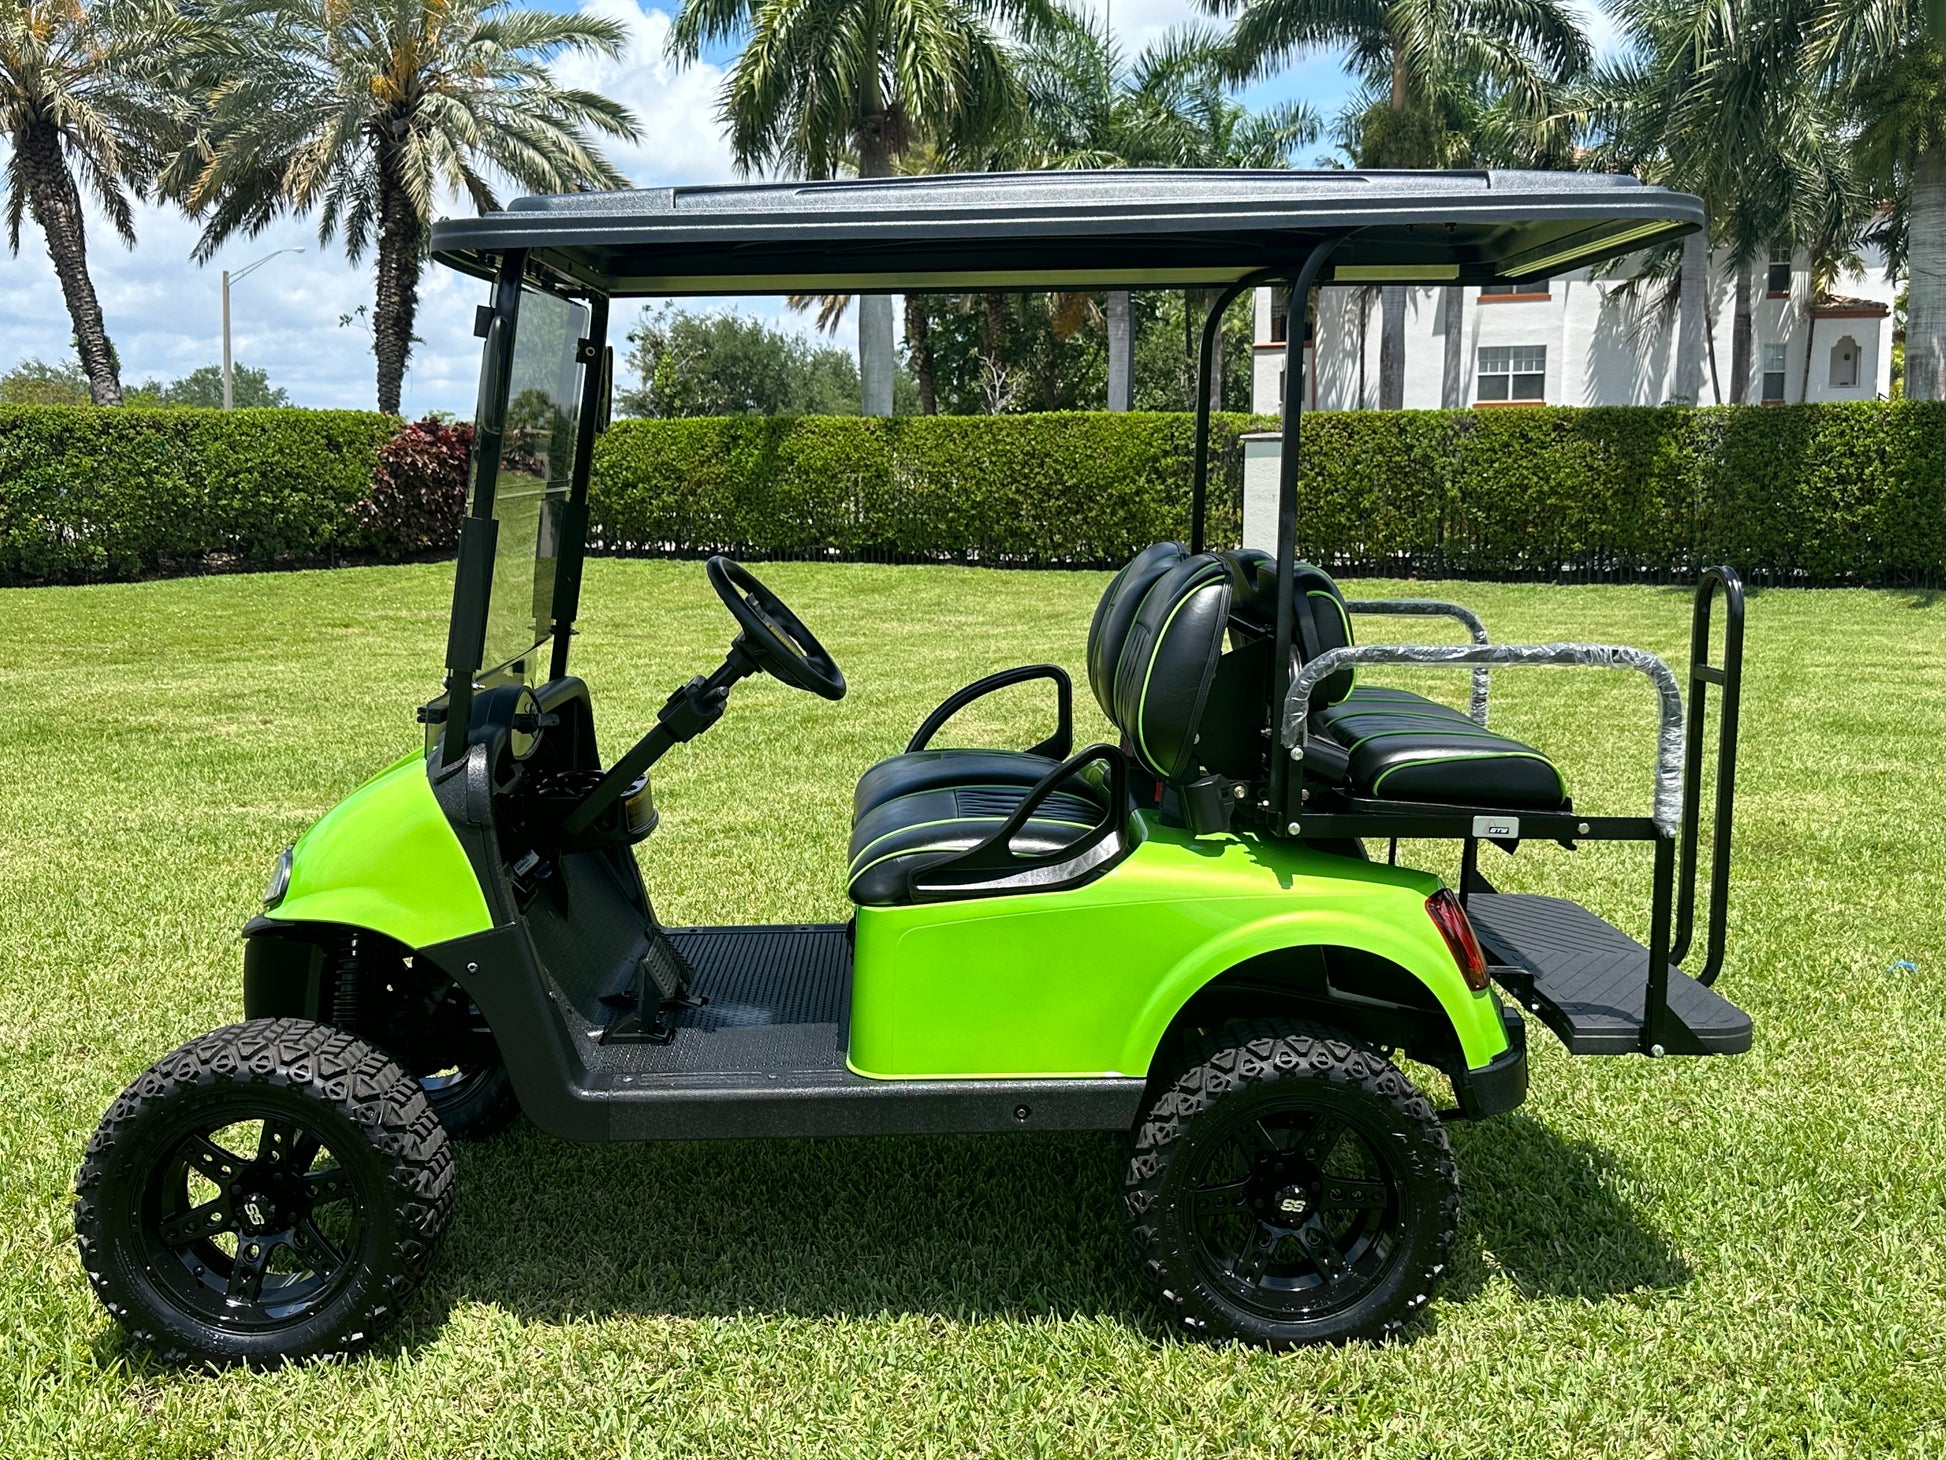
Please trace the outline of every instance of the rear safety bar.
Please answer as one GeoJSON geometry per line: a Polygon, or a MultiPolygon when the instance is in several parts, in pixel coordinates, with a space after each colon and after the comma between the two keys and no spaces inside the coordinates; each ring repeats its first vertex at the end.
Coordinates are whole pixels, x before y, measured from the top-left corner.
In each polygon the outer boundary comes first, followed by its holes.
{"type": "Polygon", "coordinates": [[[1284,708],[1283,741],[1293,762],[1302,762],[1309,735],[1309,699],[1316,686],[1332,674],[1353,665],[1468,666],[1542,665],[1630,669],[1646,675],[1658,690],[1660,716],[1652,818],[1663,836],[1676,837],[1683,820],[1684,706],[1677,678],[1662,659],[1649,651],[1623,645],[1568,643],[1529,645],[1475,645],[1362,645],[1329,650],[1303,665],[1294,678],[1284,708]]]}
{"type": "MultiPolygon", "coordinates": [[[[1466,627],[1474,645],[1488,645],[1490,640],[1483,622],[1472,610],[1456,603],[1426,599],[1400,598],[1392,599],[1346,601],[1345,608],[1351,613],[1372,615],[1442,617],[1455,620],[1466,627]]],[[[1482,729],[1488,726],[1490,671],[1484,664],[1474,668],[1468,714],[1482,729]]]]}

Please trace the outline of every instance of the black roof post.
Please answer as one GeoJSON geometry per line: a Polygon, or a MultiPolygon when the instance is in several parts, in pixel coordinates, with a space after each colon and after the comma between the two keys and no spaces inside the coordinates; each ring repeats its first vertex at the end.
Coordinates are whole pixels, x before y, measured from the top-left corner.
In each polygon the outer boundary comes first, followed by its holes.
{"type": "Polygon", "coordinates": [[[582,388],[569,497],[562,510],[556,580],[552,608],[552,643],[549,679],[559,679],[566,675],[574,623],[578,615],[588,522],[588,494],[594,446],[603,422],[608,391],[612,389],[606,343],[609,309],[607,296],[597,293],[589,297],[590,319],[587,337],[577,346],[583,369],[582,388]]]}
{"type": "Polygon", "coordinates": [[[1215,390],[1213,365],[1216,342],[1224,313],[1241,293],[1268,280],[1271,276],[1266,270],[1248,275],[1227,287],[1213,300],[1207,312],[1202,331],[1198,361],[1198,388],[1195,406],[1195,428],[1190,552],[1199,554],[1205,551],[1209,440],[1215,390]]]}
{"type": "MultiPolygon", "coordinates": [[[[1302,403],[1305,388],[1304,341],[1308,301],[1322,264],[1344,239],[1341,235],[1321,239],[1308,255],[1290,287],[1287,306],[1277,529],[1277,620],[1272,676],[1271,725],[1281,724],[1283,703],[1293,677],[1291,656],[1296,607],[1295,592],[1296,522],[1302,403]]],[[[1273,829],[1281,834],[1287,820],[1296,819],[1289,788],[1291,763],[1283,747],[1273,740],[1271,748],[1269,796],[1273,829]]]]}
{"type": "Polygon", "coordinates": [[[502,257],[496,276],[493,302],[483,320],[484,347],[471,462],[471,492],[462,527],[446,658],[446,716],[441,763],[450,764],[465,755],[474,675],[481,667],[490,603],[498,523],[492,516],[526,252],[515,248],[502,257]]]}

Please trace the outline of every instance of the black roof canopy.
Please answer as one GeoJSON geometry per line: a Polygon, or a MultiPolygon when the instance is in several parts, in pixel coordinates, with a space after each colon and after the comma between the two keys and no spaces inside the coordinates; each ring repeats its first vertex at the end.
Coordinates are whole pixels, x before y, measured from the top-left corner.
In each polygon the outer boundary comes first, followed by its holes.
{"type": "Polygon", "coordinates": [[[1618,176],[1554,172],[1119,169],[664,188],[521,198],[498,214],[434,224],[433,256],[470,274],[491,275],[496,257],[514,248],[582,285],[613,295],[770,294],[793,292],[891,292],[1222,285],[1262,270],[1294,269],[1320,237],[1350,233],[1320,283],[1514,283],[1596,263],[1690,232],[1704,221],[1700,200],[1618,176]]]}

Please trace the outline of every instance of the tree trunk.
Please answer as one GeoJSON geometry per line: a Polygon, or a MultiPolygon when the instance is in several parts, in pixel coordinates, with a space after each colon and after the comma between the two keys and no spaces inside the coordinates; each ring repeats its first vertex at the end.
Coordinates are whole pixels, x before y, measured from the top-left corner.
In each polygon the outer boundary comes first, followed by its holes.
{"type": "Polygon", "coordinates": [[[937,415],[937,405],[934,362],[925,297],[920,295],[906,295],[904,304],[906,341],[912,369],[918,388],[922,415],[937,415]]]}
{"type": "Polygon", "coordinates": [[[1464,353],[1463,348],[1464,286],[1448,286],[1443,289],[1445,318],[1445,329],[1442,386],[1442,407],[1449,410],[1460,409],[1463,404],[1463,385],[1464,353]]]}
{"type": "MultiPolygon", "coordinates": [[[[863,416],[888,416],[892,414],[895,365],[893,308],[890,295],[859,295],[859,360],[863,416]]],[[[859,139],[860,177],[877,178],[891,176],[891,157],[880,125],[862,129],[859,139]]]]}
{"type": "Polygon", "coordinates": [[[1379,366],[1379,409],[1395,410],[1403,408],[1403,390],[1406,307],[1406,288],[1402,285],[1384,285],[1380,291],[1381,319],[1381,336],[1379,366]]]}
{"type": "Polygon", "coordinates": [[[1752,311],[1751,264],[1737,264],[1734,296],[1730,400],[1732,404],[1743,404],[1747,399],[1752,363],[1753,324],[1752,311]]]}
{"type": "Polygon", "coordinates": [[[42,231],[73,326],[76,349],[95,405],[111,406],[123,404],[118,367],[87,266],[84,221],[80,198],[60,148],[59,133],[50,123],[32,122],[17,143],[29,209],[42,231]]]}
{"type": "Polygon", "coordinates": [[[1908,290],[1903,381],[1904,396],[1912,400],[1946,400],[1946,148],[1934,147],[1921,151],[1913,168],[1908,233],[1908,290]]]}
{"type": "Polygon", "coordinates": [[[1220,323],[1212,339],[1211,362],[1212,366],[1211,411],[1221,411],[1224,407],[1224,379],[1225,357],[1223,327],[1220,323]]]}
{"type": "Polygon", "coordinates": [[[1676,357],[1672,394],[1692,405],[1700,405],[1707,329],[1708,243],[1706,230],[1699,230],[1684,239],[1680,265],[1676,357]]]}
{"type": "Polygon", "coordinates": [[[1370,287],[1360,288],[1358,301],[1357,372],[1358,383],[1356,409],[1367,409],[1367,367],[1369,356],[1369,319],[1372,297],[1370,287]]]}
{"type": "Polygon", "coordinates": [[[416,321],[417,285],[423,257],[424,224],[398,176],[398,165],[390,149],[382,147],[379,160],[379,229],[373,325],[379,411],[395,416],[400,413],[403,376],[410,357],[416,321]]]}
{"type": "Polygon", "coordinates": [[[1005,358],[1008,318],[1008,296],[1000,293],[987,293],[981,297],[981,314],[980,335],[984,376],[987,382],[984,396],[989,414],[998,414],[1015,393],[1007,388],[1008,367],[1005,358]]]}
{"type": "Polygon", "coordinates": [[[1133,336],[1132,297],[1129,291],[1108,291],[1105,302],[1108,354],[1107,409],[1115,413],[1133,410],[1133,336]]]}

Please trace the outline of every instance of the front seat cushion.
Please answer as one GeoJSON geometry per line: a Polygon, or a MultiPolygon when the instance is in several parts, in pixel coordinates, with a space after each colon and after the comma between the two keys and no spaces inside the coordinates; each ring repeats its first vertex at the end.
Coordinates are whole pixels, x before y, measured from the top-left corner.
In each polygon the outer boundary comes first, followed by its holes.
{"type": "MultiPolygon", "coordinates": [[[[946,787],[901,795],[859,816],[851,837],[847,892],[855,903],[865,906],[887,906],[910,902],[909,874],[965,851],[994,833],[1019,806],[1028,788],[992,786],[946,787]]],[[[1057,792],[1046,797],[1010,844],[1017,853],[1032,855],[1060,851],[1100,825],[1105,812],[1105,797],[1083,782],[1079,794],[1057,792]]]]}
{"type": "Polygon", "coordinates": [[[854,793],[854,824],[858,823],[876,808],[896,798],[943,788],[987,786],[1030,788],[1059,764],[1053,760],[1015,750],[942,749],[900,753],[876,764],[861,776],[854,793]]]}

